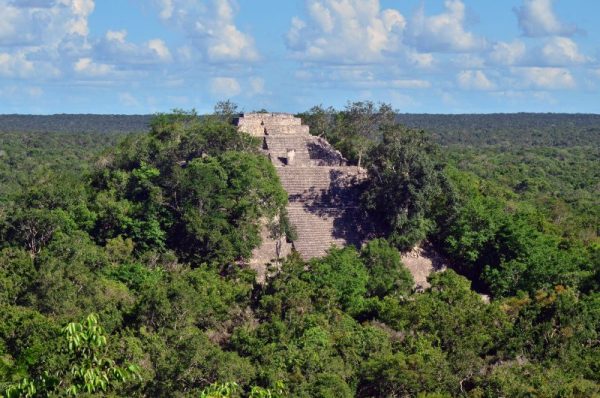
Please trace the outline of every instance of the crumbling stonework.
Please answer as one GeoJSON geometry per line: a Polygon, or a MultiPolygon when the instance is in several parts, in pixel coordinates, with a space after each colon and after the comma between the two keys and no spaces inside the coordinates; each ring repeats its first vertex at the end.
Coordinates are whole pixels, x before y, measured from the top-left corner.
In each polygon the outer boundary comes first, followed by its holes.
{"type": "Polygon", "coordinates": [[[297,230],[298,239],[290,244],[284,240],[275,241],[263,233],[263,245],[255,251],[251,265],[259,271],[259,280],[264,278],[266,262],[288,255],[292,246],[305,259],[321,256],[333,245],[342,246],[350,244],[360,245],[361,238],[360,223],[356,222],[358,206],[358,195],[357,186],[366,176],[364,169],[348,165],[346,159],[324,139],[310,135],[308,126],[302,125],[301,119],[289,114],[259,113],[249,113],[239,117],[235,122],[240,131],[263,139],[262,148],[275,166],[282,185],[288,193],[289,201],[287,208],[290,220],[297,230]]]}

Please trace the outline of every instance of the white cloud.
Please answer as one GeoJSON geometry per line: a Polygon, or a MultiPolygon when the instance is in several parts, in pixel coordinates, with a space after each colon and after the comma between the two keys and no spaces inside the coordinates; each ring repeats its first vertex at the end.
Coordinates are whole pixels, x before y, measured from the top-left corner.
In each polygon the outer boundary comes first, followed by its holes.
{"type": "Polygon", "coordinates": [[[576,87],[576,82],[570,71],[564,68],[544,67],[526,67],[522,68],[512,68],[512,74],[520,78],[525,87],[548,90],[571,89],[576,87]]]}
{"type": "Polygon", "coordinates": [[[431,16],[425,16],[424,6],[421,7],[409,24],[408,29],[410,40],[415,45],[418,50],[426,52],[467,52],[480,50],[486,47],[487,43],[485,39],[478,37],[472,33],[465,30],[464,26],[466,10],[464,3],[460,0],[445,0],[444,3],[446,9],[444,13],[431,16]]]}
{"type": "Polygon", "coordinates": [[[37,46],[56,45],[69,35],[85,37],[89,34],[88,19],[95,6],[94,0],[66,0],[44,1],[18,1],[0,0],[0,46],[37,46]]]}
{"type": "Polygon", "coordinates": [[[420,68],[424,68],[425,69],[433,67],[435,63],[435,57],[430,53],[420,53],[411,51],[407,55],[409,62],[416,66],[420,68]]]}
{"type": "Polygon", "coordinates": [[[89,32],[88,25],[88,18],[95,8],[94,0],[59,0],[57,3],[70,6],[74,16],[74,18],[68,22],[69,33],[76,34],[83,36],[87,36],[89,32]]]}
{"type": "Polygon", "coordinates": [[[190,0],[159,0],[160,12],[160,17],[167,25],[175,26],[184,32],[192,44],[208,61],[217,63],[228,62],[256,61],[260,58],[255,47],[254,40],[250,35],[240,31],[235,24],[235,9],[233,0],[212,0],[207,3],[190,0]]]}
{"type": "Polygon", "coordinates": [[[211,80],[211,92],[215,95],[224,98],[228,98],[238,96],[241,92],[241,87],[239,83],[235,78],[227,77],[216,77],[211,80]]]}
{"type": "Polygon", "coordinates": [[[125,30],[116,31],[108,30],[105,36],[107,41],[112,41],[121,43],[125,43],[125,40],[127,35],[127,31],[125,30]]]}
{"type": "Polygon", "coordinates": [[[465,90],[479,90],[486,91],[495,89],[496,85],[490,81],[483,71],[479,70],[464,70],[459,73],[457,77],[457,81],[460,87],[465,90]]]}
{"type": "MultiPolygon", "coordinates": [[[[0,9],[2,12],[2,18],[0,18],[0,44],[8,45],[13,44],[18,37],[18,31],[17,27],[20,19],[21,19],[20,10],[7,4],[3,4],[0,1],[0,9]]],[[[26,32],[23,32],[24,36],[27,36],[26,32]]],[[[27,39],[24,41],[28,41],[27,39]]]]}
{"type": "Polygon", "coordinates": [[[158,58],[164,61],[169,61],[172,59],[170,51],[163,40],[158,39],[154,39],[147,42],[147,47],[153,51],[157,54],[158,58]]]}
{"type": "Polygon", "coordinates": [[[74,71],[82,75],[89,77],[95,77],[104,76],[110,74],[113,70],[113,66],[106,64],[96,63],[90,58],[81,58],[74,63],[73,68],[74,71]]]}
{"type": "Polygon", "coordinates": [[[576,43],[571,39],[563,37],[554,37],[547,42],[541,50],[541,54],[546,64],[554,66],[562,66],[582,64],[588,62],[589,58],[581,54],[576,43]]]}
{"type": "Polygon", "coordinates": [[[526,54],[526,45],[522,41],[516,40],[512,42],[498,42],[493,45],[492,50],[490,54],[491,59],[494,63],[502,65],[514,65],[518,63],[523,59],[526,54]]]}
{"type": "Polygon", "coordinates": [[[141,44],[137,44],[127,41],[127,30],[114,31],[108,30],[103,39],[99,40],[94,44],[93,49],[94,57],[99,59],[105,62],[117,65],[137,65],[170,62],[172,58],[170,51],[163,40],[157,39],[153,39],[141,44]]]}
{"type": "Polygon", "coordinates": [[[0,75],[8,77],[29,77],[33,74],[35,70],[33,62],[27,60],[25,55],[21,52],[13,54],[5,53],[0,53],[0,75]]]}
{"type": "Polygon", "coordinates": [[[0,0],[0,47],[3,47],[0,74],[17,78],[36,78],[55,77],[61,74],[63,68],[71,69],[72,63],[90,49],[87,43],[88,35],[88,19],[95,6],[94,0],[0,0]]]}
{"type": "Polygon", "coordinates": [[[518,18],[519,27],[524,35],[530,37],[538,37],[558,35],[570,35],[576,32],[576,27],[571,25],[567,25],[561,22],[555,14],[552,8],[553,0],[523,0],[523,5],[514,10],[518,18]]]}
{"type": "Polygon", "coordinates": [[[397,52],[401,47],[403,32],[406,26],[406,19],[395,9],[381,9],[379,0],[307,0],[308,23],[296,17],[292,19],[291,26],[286,36],[286,45],[298,59],[338,63],[350,62],[365,63],[381,61],[387,54],[397,52]]]}

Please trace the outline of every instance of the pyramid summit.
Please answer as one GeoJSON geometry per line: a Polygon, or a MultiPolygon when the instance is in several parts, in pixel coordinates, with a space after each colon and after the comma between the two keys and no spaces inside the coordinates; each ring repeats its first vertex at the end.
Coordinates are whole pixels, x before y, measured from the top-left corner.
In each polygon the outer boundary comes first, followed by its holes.
{"type": "Polygon", "coordinates": [[[331,246],[359,245],[362,240],[360,225],[356,222],[358,209],[358,185],[367,176],[364,169],[349,165],[346,159],[323,138],[312,136],[307,125],[303,125],[301,119],[291,114],[283,113],[247,113],[233,120],[240,131],[263,139],[262,150],[274,165],[282,185],[288,194],[287,212],[291,223],[297,231],[297,239],[292,242],[274,241],[263,236],[263,245],[255,251],[252,264],[256,266],[288,254],[293,248],[305,259],[323,256],[331,246]]]}

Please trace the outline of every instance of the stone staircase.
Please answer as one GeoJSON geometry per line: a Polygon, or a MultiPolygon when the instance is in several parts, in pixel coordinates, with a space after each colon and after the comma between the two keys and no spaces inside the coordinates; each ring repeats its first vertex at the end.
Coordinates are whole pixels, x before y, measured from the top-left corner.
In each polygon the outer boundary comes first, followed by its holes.
{"type": "Polygon", "coordinates": [[[308,126],[302,125],[301,119],[289,114],[259,113],[251,113],[240,116],[235,122],[238,130],[263,139],[263,149],[275,166],[282,185],[288,193],[289,201],[287,208],[289,220],[296,227],[298,238],[293,243],[272,240],[263,235],[263,245],[255,251],[251,264],[256,268],[260,267],[262,262],[263,274],[265,260],[285,256],[293,248],[305,259],[323,256],[332,245],[343,246],[350,244],[358,245],[361,241],[361,234],[357,226],[358,193],[357,186],[365,177],[365,171],[354,166],[348,166],[346,160],[324,139],[310,135],[308,126]]]}

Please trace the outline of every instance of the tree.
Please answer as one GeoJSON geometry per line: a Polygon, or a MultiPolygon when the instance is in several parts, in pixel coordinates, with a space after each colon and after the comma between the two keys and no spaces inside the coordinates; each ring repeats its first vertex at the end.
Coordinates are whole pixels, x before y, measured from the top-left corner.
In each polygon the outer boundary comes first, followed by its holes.
{"type": "Polygon", "coordinates": [[[361,371],[361,379],[357,396],[362,397],[375,397],[416,396],[420,393],[446,392],[451,391],[456,393],[456,379],[452,373],[450,364],[443,351],[424,338],[420,338],[405,344],[402,351],[378,356],[364,362],[361,371]]]}
{"type": "Polygon", "coordinates": [[[302,119],[302,122],[310,127],[310,133],[320,137],[326,137],[331,144],[335,144],[337,140],[334,134],[337,113],[335,109],[331,107],[325,108],[321,105],[316,105],[306,112],[297,115],[302,119]]]}
{"type": "Polygon", "coordinates": [[[4,394],[8,397],[30,397],[46,395],[56,393],[63,393],[69,396],[76,396],[83,393],[91,394],[100,393],[106,393],[124,382],[138,377],[139,371],[137,365],[118,366],[113,359],[107,357],[105,349],[108,341],[103,329],[98,323],[96,315],[89,314],[84,323],[70,323],[62,330],[68,347],[69,358],[69,369],[64,369],[57,375],[51,375],[47,372],[36,380],[25,378],[19,383],[8,388],[4,394]]]}
{"type": "Polygon", "coordinates": [[[179,112],[171,114],[159,115],[153,120],[151,134],[138,137],[114,150],[112,162],[97,170],[93,177],[97,218],[93,233],[98,241],[103,243],[120,236],[131,239],[137,253],[149,250],[164,251],[173,250],[184,260],[198,264],[216,262],[222,266],[237,260],[247,258],[260,241],[260,224],[263,219],[272,220],[282,212],[285,206],[287,195],[279,183],[274,167],[263,155],[258,154],[258,142],[224,121],[211,118],[200,118],[193,112],[179,112]]]}
{"type": "Polygon", "coordinates": [[[313,260],[310,266],[311,271],[309,275],[311,282],[322,292],[330,290],[336,303],[323,302],[324,306],[336,305],[353,315],[362,312],[364,305],[364,299],[367,291],[368,273],[357,252],[353,247],[347,247],[342,249],[332,248],[325,257],[313,260]]]}
{"type": "Polygon", "coordinates": [[[346,139],[356,156],[358,166],[361,167],[363,158],[368,151],[380,138],[384,131],[395,125],[395,119],[396,111],[388,104],[380,103],[378,107],[371,101],[348,103],[345,108],[340,114],[341,126],[347,138],[346,139]]]}
{"type": "Polygon", "coordinates": [[[299,115],[310,128],[313,135],[325,137],[330,143],[344,154],[347,158],[361,166],[369,149],[379,141],[385,129],[396,124],[396,111],[388,104],[382,103],[376,104],[371,101],[348,102],[343,111],[338,112],[331,107],[325,108],[321,105],[315,106],[308,111],[299,115]]]}
{"type": "Polygon", "coordinates": [[[402,264],[400,254],[397,249],[393,247],[384,239],[377,239],[369,242],[364,246],[361,252],[361,257],[369,273],[369,280],[367,286],[367,295],[382,298],[386,295],[392,293],[407,296],[411,293],[414,285],[414,280],[409,270],[402,264]]]}
{"type": "Polygon", "coordinates": [[[389,241],[401,250],[407,249],[424,238],[434,229],[436,206],[446,201],[442,198],[450,192],[440,163],[434,157],[436,149],[424,132],[411,130],[398,126],[394,126],[385,130],[382,141],[369,152],[368,180],[362,199],[363,207],[382,228],[389,241]]]}
{"type": "Polygon", "coordinates": [[[86,318],[85,323],[69,323],[63,330],[67,341],[71,358],[71,364],[70,374],[72,378],[70,385],[66,390],[68,395],[77,395],[82,392],[90,394],[102,391],[106,392],[118,385],[137,376],[139,371],[136,365],[130,365],[123,367],[117,366],[114,360],[105,356],[104,350],[107,343],[107,338],[95,315],[91,314],[86,318]]]}
{"type": "Polygon", "coordinates": [[[226,100],[222,101],[218,101],[214,107],[214,115],[220,120],[227,123],[231,123],[235,117],[239,115],[238,105],[230,100],[226,100]]]}

